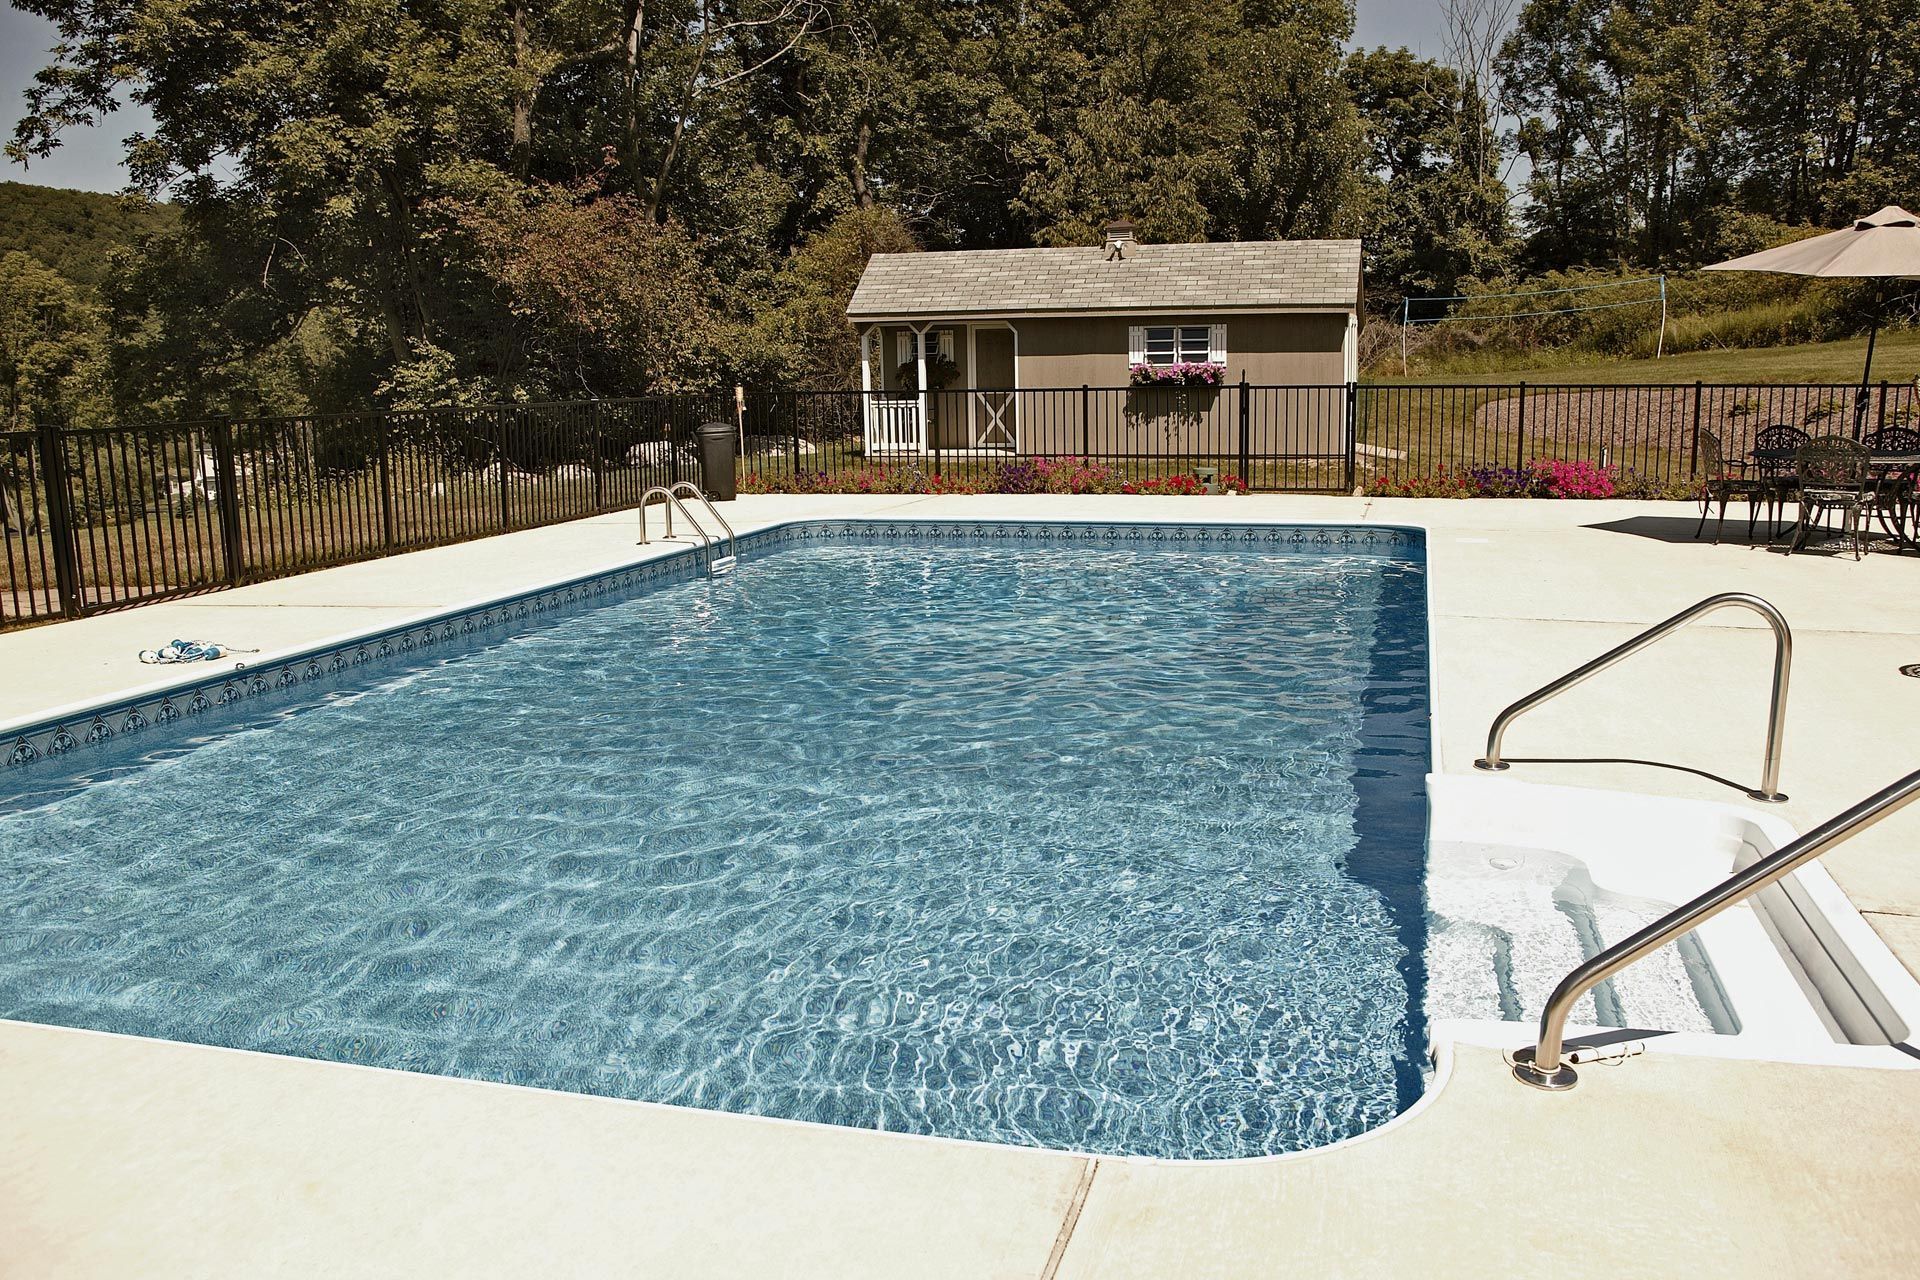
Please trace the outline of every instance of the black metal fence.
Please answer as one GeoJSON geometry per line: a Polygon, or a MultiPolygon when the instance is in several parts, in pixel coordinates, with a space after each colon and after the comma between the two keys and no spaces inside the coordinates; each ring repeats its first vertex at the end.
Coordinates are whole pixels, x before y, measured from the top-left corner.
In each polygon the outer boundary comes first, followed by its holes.
{"type": "Polygon", "coordinates": [[[649,486],[698,477],[686,442],[699,422],[732,416],[731,396],[679,396],[613,401],[200,422],[134,427],[0,433],[0,626],[49,617],[68,617],[633,507],[649,486]]]}
{"type": "Polygon", "coordinates": [[[1187,492],[1206,468],[1227,485],[1257,490],[1342,492],[1394,486],[1446,471],[1526,470],[1546,460],[1583,461],[1609,470],[1622,494],[1687,497],[1703,464],[1695,443],[1710,431],[1732,455],[1747,451],[1760,428],[1784,423],[1818,434],[1855,434],[1890,425],[1920,425],[1914,386],[1810,384],[1531,385],[1520,383],[941,390],[927,393],[770,391],[531,405],[0,432],[0,625],[86,613],[632,507],[651,485],[700,477],[692,440],[700,422],[737,422],[742,446],[736,481],[745,492],[1187,492]]]}
{"type": "Polygon", "coordinates": [[[752,492],[928,487],[944,490],[1037,491],[1070,482],[1054,464],[1066,458],[1082,465],[1071,468],[1080,491],[1159,490],[1192,477],[1196,467],[1211,467],[1224,479],[1257,489],[1347,491],[1353,486],[1352,419],[1356,388],[1347,385],[1227,386],[1013,389],[944,389],[921,396],[908,392],[779,391],[747,395],[742,415],[742,486],[752,492]]]}

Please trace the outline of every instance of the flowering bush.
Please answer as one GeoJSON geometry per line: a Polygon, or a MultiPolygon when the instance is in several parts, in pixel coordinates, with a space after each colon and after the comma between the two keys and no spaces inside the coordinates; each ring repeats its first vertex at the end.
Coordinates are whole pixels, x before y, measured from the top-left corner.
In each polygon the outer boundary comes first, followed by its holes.
{"type": "MultiPolygon", "coordinates": [[[[1207,493],[1206,485],[1189,472],[1162,477],[1126,482],[1120,489],[1122,493],[1149,495],[1196,496],[1207,493]]],[[[1232,475],[1223,475],[1218,479],[1222,492],[1245,493],[1249,487],[1242,478],[1232,475]]]]}
{"type": "Polygon", "coordinates": [[[1541,460],[1534,463],[1530,469],[1540,496],[1555,498],[1586,499],[1612,498],[1615,492],[1615,477],[1611,468],[1603,468],[1586,461],[1541,460]]]}
{"type": "MultiPolygon", "coordinates": [[[[1366,487],[1371,494],[1398,497],[1603,499],[1619,495],[1624,477],[1613,468],[1603,468],[1589,461],[1535,460],[1525,468],[1485,468],[1454,471],[1442,465],[1429,474],[1397,481],[1385,475],[1375,477],[1366,487]]],[[[1633,476],[1632,482],[1636,490],[1654,489],[1655,485],[1633,476]]]]}
{"type": "Polygon", "coordinates": [[[1177,474],[1168,476],[1128,482],[1123,486],[1123,492],[1132,494],[1189,496],[1205,494],[1205,486],[1191,474],[1177,474]]]}
{"type": "Polygon", "coordinates": [[[1131,364],[1129,370],[1129,384],[1136,387],[1171,386],[1193,386],[1218,387],[1225,381],[1225,364],[1214,362],[1176,362],[1171,364],[1161,365],[1142,363],[1131,364]]]}
{"type": "MultiPolygon", "coordinates": [[[[983,477],[936,474],[908,465],[878,466],[836,473],[820,472],[768,475],[753,471],[741,477],[738,489],[745,494],[797,493],[960,494],[995,493],[1024,494],[1203,494],[1206,487],[1190,473],[1133,482],[1109,465],[1075,456],[1008,459],[993,466],[983,477]]],[[[1224,492],[1245,493],[1249,486],[1238,476],[1222,475],[1219,482],[1224,492]]]]}
{"type": "Polygon", "coordinates": [[[1002,463],[997,470],[992,491],[1004,493],[1041,493],[1090,494],[1122,492],[1122,476],[1104,464],[1073,456],[1057,458],[1024,458],[1002,463]]]}
{"type": "Polygon", "coordinates": [[[769,477],[752,472],[741,478],[738,489],[745,494],[800,493],[973,494],[984,491],[966,478],[927,473],[912,467],[874,467],[840,474],[807,472],[769,477]]]}

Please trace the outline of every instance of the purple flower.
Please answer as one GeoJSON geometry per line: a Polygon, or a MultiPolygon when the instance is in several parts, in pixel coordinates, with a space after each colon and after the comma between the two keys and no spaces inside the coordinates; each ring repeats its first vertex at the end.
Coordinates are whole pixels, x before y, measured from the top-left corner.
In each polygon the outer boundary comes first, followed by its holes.
{"type": "Polygon", "coordinates": [[[1129,381],[1132,386],[1221,386],[1225,378],[1225,366],[1216,362],[1177,362],[1164,365],[1134,363],[1129,366],[1129,381]]]}

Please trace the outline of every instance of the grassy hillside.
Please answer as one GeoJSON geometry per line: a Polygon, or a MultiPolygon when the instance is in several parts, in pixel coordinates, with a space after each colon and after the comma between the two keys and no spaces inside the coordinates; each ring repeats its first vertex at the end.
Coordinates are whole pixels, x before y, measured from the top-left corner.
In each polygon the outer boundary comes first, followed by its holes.
{"type": "MultiPolygon", "coordinates": [[[[1402,378],[1383,368],[1366,375],[1369,382],[1429,384],[1470,384],[1509,383],[1519,380],[1544,383],[1787,382],[1858,382],[1865,354],[1866,338],[1762,348],[1688,352],[1658,360],[1599,356],[1589,352],[1545,352],[1493,370],[1443,373],[1402,378]]],[[[1906,384],[1920,374],[1920,329],[1881,333],[1875,349],[1874,379],[1906,384]]]]}
{"type": "Polygon", "coordinates": [[[143,234],[169,227],[177,216],[172,207],[131,197],[45,187],[15,182],[0,182],[0,251],[20,249],[84,288],[95,289],[105,273],[109,249],[130,243],[143,234]]]}

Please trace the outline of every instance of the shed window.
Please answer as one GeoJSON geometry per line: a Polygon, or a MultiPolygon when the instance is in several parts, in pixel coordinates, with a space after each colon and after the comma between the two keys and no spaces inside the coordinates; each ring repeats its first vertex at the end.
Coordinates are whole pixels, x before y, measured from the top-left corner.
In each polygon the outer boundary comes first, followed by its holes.
{"type": "MultiPolygon", "coordinates": [[[[953,361],[955,349],[954,331],[949,329],[927,331],[927,357],[930,361],[938,356],[953,361]]],[[[915,363],[918,359],[918,335],[909,330],[901,332],[897,338],[897,359],[900,364],[915,363]]]]}
{"type": "Polygon", "coordinates": [[[1225,363],[1225,325],[1158,326],[1133,327],[1130,334],[1130,363],[1164,366],[1179,363],[1225,363]]]}

